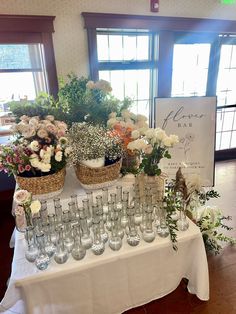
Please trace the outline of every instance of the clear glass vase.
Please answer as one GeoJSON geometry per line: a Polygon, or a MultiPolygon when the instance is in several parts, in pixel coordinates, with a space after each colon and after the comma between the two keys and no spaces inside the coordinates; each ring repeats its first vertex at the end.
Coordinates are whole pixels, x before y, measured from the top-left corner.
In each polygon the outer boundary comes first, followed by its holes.
{"type": "Polygon", "coordinates": [[[155,238],[155,233],[153,229],[152,222],[152,214],[153,210],[152,205],[148,205],[145,210],[146,218],[146,226],[144,230],[142,235],[145,242],[152,242],[155,238]]]}
{"type": "Polygon", "coordinates": [[[80,212],[80,216],[81,234],[81,242],[84,248],[87,249],[91,248],[93,243],[93,240],[90,234],[89,228],[88,226],[86,213],[83,207],[82,209],[81,207],[80,212]]]}
{"type": "Polygon", "coordinates": [[[27,261],[31,262],[35,262],[36,259],[38,255],[38,248],[36,242],[34,230],[34,227],[32,226],[27,226],[26,229],[25,233],[25,237],[27,244],[27,248],[25,252],[25,257],[27,261]]]}
{"type": "Polygon", "coordinates": [[[105,248],[105,245],[101,237],[99,225],[100,219],[99,221],[99,217],[94,217],[93,220],[93,227],[92,225],[93,233],[93,244],[91,248],[92,252],[96,255],[100,255],[104,252],[105,248]]]}
{"type": "Polygon", "coordinates": [[[64,244],[66,248],[69,253],[72,251],[74,243],[74,240],[72,234],[70,219],[70,215],[69,210],[65,210],[64,212],[63,210],[63,214],[62,218],[64,227],[64,244]]]}
{"type": "Polygon", "coordinates": [[[72,226],[73,232],[72,230],[74,240],[74,244],[73,248],[71,252],[72,257],[76,260],[80,260],[84,258],[86,254],[86,250],[82,245],[81,241],[81,237],[80,226],[78,225],[74,225],[72,226]]]}
{"type": "Polygon", "coordinates": [[[127,211],[129,222],[128,226],[127,239],[127,243],[131,246],[137,246],[140,242],[140,237],[138,233],[136,228],[134,214],[135,216],[135,210],[133,206],[131,205],[132,206],[128,206],[128,210],[127,211]]]}
{"type": "Polygon", "coordinates": [[[177,220],[177,224],[178,230],[182,231],[186,231],[189,227],[189,223],[186,215],[186,201],[184,200],[182,200],[181,203],[179,215],[179,219],[177,220]]]}
{"type": "Polygon", "coordinates": [[[63,228],[61,225],[58,229],[58,239],[56,249],[54,256],[54,261],[55,259],[56,263],[61,264],[65,263],[68,259],[69,258],[69,254],[67,250],[64,245],[63,232],[63,228]]]}
{"type": "Polygon", "coordinates": [[[45,237],[44,233],[41,233],[36,235],[37,245],[38,243],[38,249],[39,251],[36,259],[35,262],[36,267],[40,270],[46,270],[50,262],[50,259],[48,255],[45,250],[45,237]]]}
{"type": "Polygon", "coordinates": [[[112,212],[111,213],[111,224],[112,222],[111,235],[109,241],[109,246],[112,250],[116,251],[120,249],[122,246],[122,239],[119,235],[118,237],[118,213],[114,211],[112,212]]]}
{"type": "Polygon", "coordinates": [[[169,228],[167,224],[166,217],[166,211],[165,207],[166,207],[164,202],[161,204],[159,204],[159,215],[160,225],[157,226],[157,233],[159,236],[164,238],[169,236],[169,228]]]}

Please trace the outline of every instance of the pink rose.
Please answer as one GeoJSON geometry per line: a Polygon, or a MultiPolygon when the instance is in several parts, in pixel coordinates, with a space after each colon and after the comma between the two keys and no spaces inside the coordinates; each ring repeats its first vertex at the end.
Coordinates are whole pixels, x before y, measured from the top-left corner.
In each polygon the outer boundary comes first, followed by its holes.
{"type": "Polygon", "coordinates": [[[26,203],[31,200],[31,193],[30,193],[26,190],[19,190],[15,192],[14,197],[15,202],[20,205],[24,205],[26,203]]]}
{"type": "Polygon", "coordinates": [[[13,161],[12,157],[11,156],[7,156],[6,159],[7,164],[8,163],[12,163],[13,161]]]}
{"type": "Polygon", "coordinates": [[[17,205],[14,211],[16,216],[22,216],[24,214],[24,210],[23,206],[19,205],[17,205]]]}
{"type": "Polygon", "coordinates": [[[25,166],[25,170],[28,171],[32,170],[31,169],[31,166],[29,164],[25,166]]]}
{"type": "Polygon", "coordinates": [[[18,166],[18,170],[21,174],[22,173],[25,171],[24,167],[20,164],[18,166]]]}

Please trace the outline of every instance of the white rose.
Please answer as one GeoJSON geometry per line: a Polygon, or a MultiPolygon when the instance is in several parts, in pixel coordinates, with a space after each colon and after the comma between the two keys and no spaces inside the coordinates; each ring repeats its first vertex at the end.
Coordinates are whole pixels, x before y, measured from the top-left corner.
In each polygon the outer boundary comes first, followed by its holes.
{"type": "Polygon", "coordinates": [[[62,161],[62,155],[63,157],[62,151],[57,151],[57,153],[55,155],[55,160],[58,162],[62,161]]]}
{"type": "Polygon", "coordinates": [[[39,143],[39,142],[35,140],[31,142],[29,146],[30,146],[31,150],[36,151],[36,152],[39,151],[40,148],[39,143]]]}
{"type": "Polygon", "coordinates": [[[39,200],[36,200],[32,202],[30,206],[31,211],[32,215],[36,215],[39,211],[41,208],[41,204],[39,200]]]}
{"type": "Polygon", "coordinates": [[[147,117],[143,115],[139,114],[138,114],[136,119],[138,120],[136,121],[145,121],[146,122],[147,121],[147,117]]]}
{"type": "Polygon", "coordinates": [[[177,135],[171,134],[169,135],[171,136],[169,136],[172,142],[172,145],[179,143],[179,137],[177,135]]]}
{"type": "Polygon", "coordinates": [[[42,172],[49,172],[51,169],[51,164],[47,163],[40,162],[39,165],[38,169],[39,168],[42,172]]]}
{"type": "Polygon", "coordinates": [[[43,157],[42,160],[43,163],[48,164],[50,163],[51,159],[51,153],[46,152],[43,157]]]}
{"type": "Polygon", "coordinates": [[[34,126],[35,127],[39,126],[38,125],[38,119],[33,117],[33,119],[32,117],[29,121],[29,124],[34,126]]]}
{"type": "Polygon", "coordinates": [[[145,131],[145,135],[147,139],[152,139],[155,135],[155,130],[152,128],[150,128],[145,131]]]}
{"type": "Polygon", "coordinates": [[[43,138],[48,137],[48,133],[45,129],[41,128],[37,131],[38,138],[39,137],[43,139],[43,138]]]}
{"type": "Polygon", "coordinates": [[[30,193],[26,190],[19,190],[15,192],[14,197],[15,202],[20,205],[23,205],[29,201],[30,201],[31,197],[31,193],[30,193]]]}
{"type": "Polygon", "coordinates": [[[172,146],[172,142],[170,138],[167,136],[163,139],[162,143],[165,145],[163,146],[170,147],[172,146]]]}
{"type": "Polygon", "coordinates": [[[37,155],[36,154],[32,154],[31,156],[30,154],[30,163],[32,167],[37,168],[38,167],[39,159],[37,155]]]}
{"type": "Polygon", "coordinates": [[[156,141],[163,141],[167,136],[164,130],[160,129],[161,128],[156,128],[155,131],[155,137],[156,141]]]}
{"type": "Polygon", "coordinates": [[[131,137],[134,139],[138,139],[140,136],[140,132],[137,130],[133,130],[131,134],[131,137]]]}
{"type": "Polygon", "coordinates": [[[24,130],[22,133],[23,137],[28,138],[33,137],[36,133],[35,127],[32,125],[28,125],[24,130]]]}

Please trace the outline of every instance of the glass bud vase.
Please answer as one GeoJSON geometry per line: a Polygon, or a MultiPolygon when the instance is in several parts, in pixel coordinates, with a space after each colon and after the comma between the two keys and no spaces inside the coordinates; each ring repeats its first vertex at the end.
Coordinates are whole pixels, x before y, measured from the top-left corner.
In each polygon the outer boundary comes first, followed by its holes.
{"type": "Polygon", "coordinates": [[[128,224],[127,210],[128,204],[128,200],[123,200],[122,203],[121,219],[121,221],[120,222],[122,227],[125,228],[126,228],[126,227],[128,224]]]}
{"type": "Polygon", "coordinates": [[[102,188],[102,196],[103,212],[103,218],[104,222],[106,222],[108,213],[108,189],[109,188],[106,187],[102,188]]]}
{"type": "Polygon", "coordinates": [[[187,218],[186,215],[186,201],[184,200],[182,200],[180,208],[180,216],[177,222],[177,224],[178,230],[182,231],[186,231],[189,227],[189,223],[187,218]]]}
{"type": "Polygon", "coordinates": [[[87,249],[91,248],[93,243],[93,240],[91,236],[90,237],[90,232],[88,227],[87,218],[85,211],[83,208],[80,208],[80,218],[81,232],[82,230],[81,237],[81,242],[84,248],[87,249]]]}
{"type": "Polygon", "coordinates": [[[109,241],[109,246],[112,250],[116,251],[120,249],[122,246],[122,238],[118,236],[117,228],[118,218],[118,213],[114,211],[112,212],[111,213],[112,230],[111,235],[109,241]]]}
{"type": "MultiPolygon", "coordinates": [[[[88,227],[91,227],[92,225],[92,206],[94,205],[93,198],[93,192],[91,191],[90,191],[86,192],[86,193],[88,201],[88,207],[86,207],[86,211],[87,221],[88,227]]],[[[84,203],[83,201],[83,205],[84,207],[84,203]]]]}
{"type": "Polygon", "coordinates": [[[35,262],[36,259],[38,255],[38,248],[36,243],[34,231],[34,227],[32,226],[27,226],[26,229],[25,233],[25,237],[27,244],[27,248],[25,253],[25,257],[27,261],[31,262],[35,262]]]}
{"type": "Polygon", "coordinates": [[[94,239],[93,240],[93,244],[91,248],[92,252],[96,255],[100,255],[104,252],[105,248],[105,245],[102,239],[101,238],[100,232],[99,223],[100,222],[99,217],[94,217],[93,220],[93,225],[92,227],[93,231],[93,235],[94,239]]]}
{"type": "Polygon", "coordinates": [[[164,201],[163,204],[159,205],[159,212],[160,218],[159,216],[160,223],[161,224],[157,226],[157,233],[159,236],[164,238],[169,236],[169,228],[166,221],[166,208],[165,210],[166,205],[164,201]]]}
{"type": "Polygon", "coordinates": [[[99,230],[101,237],[102,240],[105,244],[108,240],[108,234],[105,229],[103,217],[103,207],[102,198],[101,196],[97,196],[96,199],[97,204],[96,213],[99,218],[99,230]]]}
{"type": "Polygon", "coordinates": [[[74,244],[73,248],[71,252],[72,257],[76,260],[80,260],[84,258],[86,254],[86,249],[82,246],[81,239],[80,226],[78,225],[73,225],[72,228],[73,230],[74,244]]]}
{"type": "Polygon", "coordinates": [[[135,219],[134,217],[135,211],[133,206],[128,206],[128,210],[127,211],[129,222],[128,226],[127,243],[131,246],[137,246],[140,242],[140,237],[136,229],[135,223],[135,219]]]}
{"type": "Polygon", "coordinates": [[[134,216],[134,221],[136,225],[140,225],[142,221],[142,212],[140,200],[140,197],[136,196],[137,197],[134,197],[133,201],[135,213],[134,216]]]}
{"type": "Polygon", "coordinates": [[[145,208],[146,216],[146,227],[143,231],[143,233],[142,235],[145,242],[152,242],[155,238],[155,233],[153,229],[152,222],[152,215],[153,209],[152,205],[150,205],[145,208]]]}
{"type": "Polygon", "coordinates": [[[67,250],[64,245],[63,234],[63,228],[61,225],[58,229],[58,239],[56,249],[54,256],[54,261],[55,259],[56,263],[61,264],[65,263],[68,259],[69,258],[69,254],[67,250]]]}
{"type": "Polygon", "coordinates": [[[39,251],[38,255],[35,261],[35,263],[36,267],[40,270],[46,270],[50,262],[50,259],[45,250],[45,237],[44,233],[40,233],[42,234],[37,234],[36,237],[37,242],[39,251]]]}
{"type": "Polygon", "coordinates": [[[69,210],[65,210],[64,212],[63,210],[63,216],[62,218],[64,226],[64,244],[70,254],[71,250],[72,251],[74,243],[74,240],[72,236],[72,232],[71,227],[69,210]]]}
{"type": "Polygon", "coordinates": [[[45,250],[47,254],[49,257],[50,259],[53,256],[56,250],[56,246],[54,244],[51,239],[50,228],[50,224],[47,224],[44,229],[45,231],[45,250]]]}

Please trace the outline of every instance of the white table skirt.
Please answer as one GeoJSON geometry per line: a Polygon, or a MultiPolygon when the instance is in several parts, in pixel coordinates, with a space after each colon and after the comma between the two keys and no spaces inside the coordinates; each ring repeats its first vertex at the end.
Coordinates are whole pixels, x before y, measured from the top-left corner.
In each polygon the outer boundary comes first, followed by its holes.
{"type": "Polygon", "coordinates": [[[107,314],[120,313],[128,309],[144,304],[161,297],[176,289],[183,277],[189,279],[188,288],[189,292],[195,294],[202,300],[209,300],[209,286],[208,267],[204,245],[201,234],[197,226],[190,222],[190,229],[184,232],[178,232],[178,252],[173,251],[169,237],[164,239],[157,236],[153,243],[146,243],[142,240],[137,247],[129,247],[124,237],[122,249],[117,252],[112,251],[107,244],[104,254],[96,257],[91,251],[87,251],[86,257],[80,261],[75,261],[71,256],[66,264],[59,265],[52,261],[47,270],[43,271],[37,270],[35,266],[25,260],[24,255],[25,242],[22,234],[16,232],[14,256],[12,266],[12,272],[8,288],[4,298],[1,303],[0,309],[12,309],[20,300],[24,300],[25,310],[20,303],[17,313],[44,314],[54,313],[89,314],[107,314]]]}

